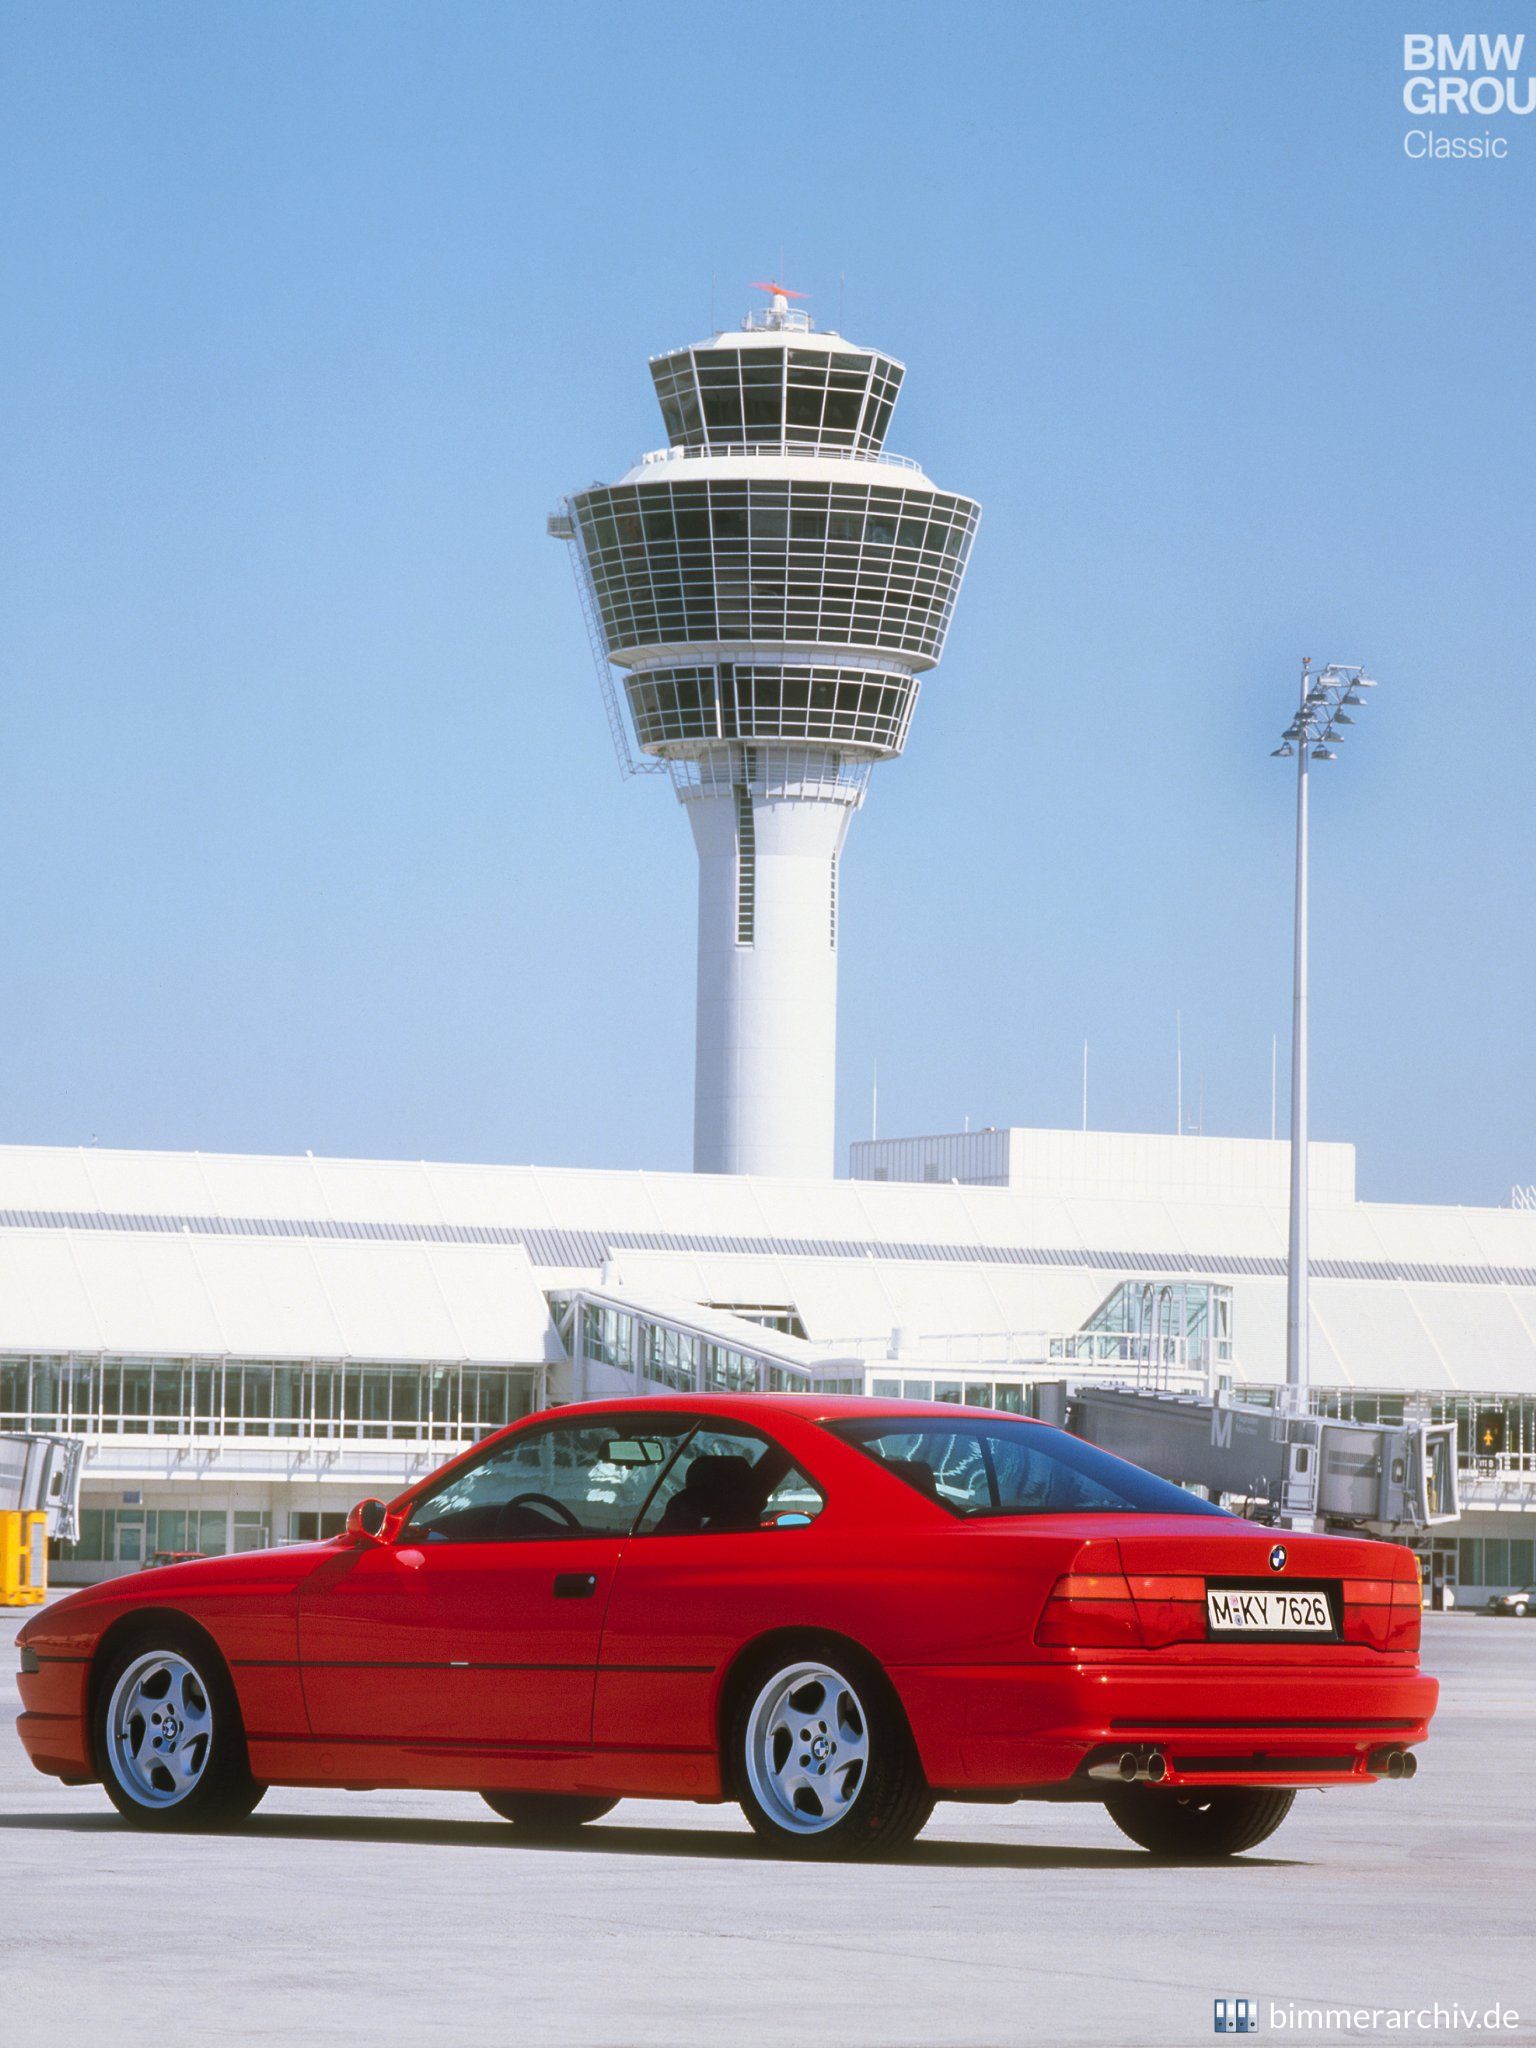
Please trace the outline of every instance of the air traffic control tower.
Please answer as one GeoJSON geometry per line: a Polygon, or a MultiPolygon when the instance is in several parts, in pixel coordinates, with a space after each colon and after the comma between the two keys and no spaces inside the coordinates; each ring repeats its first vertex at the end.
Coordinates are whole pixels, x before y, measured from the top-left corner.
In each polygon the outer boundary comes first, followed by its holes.
{"type": "Polygon", "coordinates": [[[576,492],[549,524],[570,546],[622,762],[635,767],[612,682],[620,669],[643,768],[668,768],[691,824],[700,864],[694,1170],[830,1178],[833,1173],[839,852],[874,763],[902,752],[922,675],[938,663],[980,512],[974,501],[940,492],[916,463],[883,450],[904,367],[894,359],[815,328],[784,287],[772,285],[768,304],[734,330],[650,360],[669,445],[646,456],[614,485],[576,492]]]}

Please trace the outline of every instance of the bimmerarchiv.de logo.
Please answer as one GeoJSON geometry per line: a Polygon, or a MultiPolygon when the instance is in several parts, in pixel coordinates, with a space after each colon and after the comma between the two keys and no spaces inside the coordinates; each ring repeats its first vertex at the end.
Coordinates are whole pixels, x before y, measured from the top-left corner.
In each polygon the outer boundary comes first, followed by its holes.
{"type": "Polygon", "coordinates": [[[1510,134],[1487,129],[1470,133],[1465,123],[1536,113],[1536,71],[1525,69],[1526,34],[1489,34],[1405,33],[1403,37],[1403,106],[1411,114],[1438,118],[1455,124],[1445,129],[1411,128],[1404,135],[1403,151],[1411,160],[1502,160],[1510,154],[1510,134]]]}

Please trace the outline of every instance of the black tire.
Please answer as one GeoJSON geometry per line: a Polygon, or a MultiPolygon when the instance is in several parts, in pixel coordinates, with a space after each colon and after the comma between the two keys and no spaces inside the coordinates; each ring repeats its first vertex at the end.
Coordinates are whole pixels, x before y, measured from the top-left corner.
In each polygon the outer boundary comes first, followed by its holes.
{"type": "Polygon", "coordinates": [[[1192,1860],[1236,1855],[1257,1846],[1277,1829],[1291,1809],[1296,1792],[1286,1789],[1231,1787],[1171,1791],[1149,1786],[1132,1785],[1107,1793],[1104,1806],[1118,1828],[1141,1847],[1164,1860],[1192,1860]]]}
{"type": "MultiPolygon", "coordinates": [[[[779,1645],[747,1666],[734,1690],[726,1733],[725,1777],[754,1832],[784,1854],[807,1859],[872,1859],[893,1854],[910,1844],[929,1819],[934,1805],[902,1707],[880,1666],[844,1645],[808,1640],[801,1644],[779,1645]],[[828,1753],[808,1766],[822,1776],[804,1788],[804,1818],[778,1788],[770,1726],[776,1700],[806,1726],[808,1759],[818,1742],[828,1743],[828,1753]],[[861,1751],[859,1763],[838,1763],[836,1736],[847,1735],[843,1748],[861,1751]]],[[[797,1750],[799,1730],[791,1730],[791,1750],[797,1750]]],[[[786,1753],[783,1763],[792,1769],[796,1759],[786,1753]]]]}
{"type": "Polygon", "coordinates": [[[480,1796],[492,1810],[530,1836],[553,1839],[574,1835],[579,1828],[606,1815],[618,1804],[617,1798],[504,1791],[483,1791],[480,1796]]]}
{"type": "Polygon", "coordinates": [[[239,1704],[223,1661],[195,1629],[167,1620],[150,1624],[113,1644],[94,1682],[91,1721],[93,1756],[104,1788],[119,1813],[133,1825],[150,1830],[175,1831],[227,1828],[246,1819],[268,1788],[251,1777],[239,1704]],[[150,1724],[160,1712],[181,1713],[188,1726],[173,1722],[163,1747],[150,1724]],[[156,1661],[167,1676],[162,1692],[156,1661]],[[138,1750],[137,1766],[128,1753],[138,1750]]]}

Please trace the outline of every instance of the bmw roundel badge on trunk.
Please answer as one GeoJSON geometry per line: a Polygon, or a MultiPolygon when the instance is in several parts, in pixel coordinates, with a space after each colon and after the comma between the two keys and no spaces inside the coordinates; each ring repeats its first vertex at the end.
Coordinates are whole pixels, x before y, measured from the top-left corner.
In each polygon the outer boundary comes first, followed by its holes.
{"type": "Polygon", "coordinates": [[[1287,1561],[1287,1551],[1284,1545],[1276,1544],[1271,1549],[1268,1560],[1271,1570],[1278,1572],[1284,1569],[1287,1561]]]}

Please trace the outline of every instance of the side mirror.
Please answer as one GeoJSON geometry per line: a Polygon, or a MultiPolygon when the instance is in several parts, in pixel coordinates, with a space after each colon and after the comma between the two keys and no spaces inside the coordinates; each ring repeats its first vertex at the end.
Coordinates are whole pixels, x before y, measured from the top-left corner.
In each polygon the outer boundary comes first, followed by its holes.
{"type": "Polygon", "coordinates": [[[370,1497],[356,1504],[349,1513],[346,1526],[348,1536],[374,1544],[380,1540],[387,1516],[386,1504],[378,1498],[370,1497]]]}

